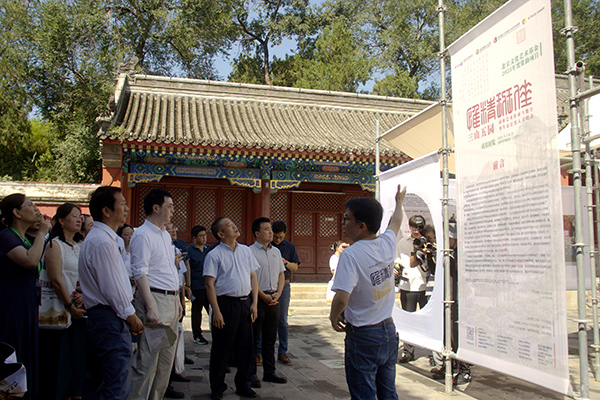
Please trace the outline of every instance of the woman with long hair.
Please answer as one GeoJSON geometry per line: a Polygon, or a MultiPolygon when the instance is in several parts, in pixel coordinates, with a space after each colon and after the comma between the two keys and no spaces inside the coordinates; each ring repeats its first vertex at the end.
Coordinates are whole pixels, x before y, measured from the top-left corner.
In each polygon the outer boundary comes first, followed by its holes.
{"type": "Polygon", "coordinates": [[[28,390],[23,399],[38,399],[38,329],[39,297],[36,283],[39,275],[40,263],[44,247],[44,238],[50,227],[50,222],[42,217],[32,201],[23,194],[16,193],[5,197],[0,203],[0,224],[4,229],[0,231],[0,342],[4,342],[10,345],[15,349],[17,358],[26,368],[28,390]],[[36,222],[40,222],[40,227],[33,243],[26,236],[26,231],[36,222]]]}
{"type": "Polygon", "coordinates": [[[44,378],[45,387],[49,390],[47,397],[62,400],[66,398],[77,399],[82,397],[85,370],[86,338],[85,312],[82,297],[78,285],[78,264],[81,238],[80,230],[82,224],[81,211],[77,205],[66,203],[59,206],[53,219],[54,224],[48,239],[48,244],[45,255],[45,264],[51,284],[59,298],[71,316],[71,326],[65,330],[42,330],[40,336],[42,345],[48,348],[42,348],[40,352],[46,356],[41,361],[43,377],[50,377],[57,372],[55,383],[56,387],[55,395],[50,392],[54,385],[48,379],[44,378]]]}

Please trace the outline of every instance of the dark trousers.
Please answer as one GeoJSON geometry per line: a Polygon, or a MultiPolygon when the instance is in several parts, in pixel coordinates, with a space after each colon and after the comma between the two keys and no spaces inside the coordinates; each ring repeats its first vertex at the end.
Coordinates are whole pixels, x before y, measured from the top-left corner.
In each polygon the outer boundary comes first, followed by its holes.
{"type": "Polygon", "coordinates": [[[112,308],[105,306],[97,306],[87,310],[88,350],[88,367],[83,392],[83,399],[88,400],[126,400],[129,395],[129,384],[128,380],[132,354],[131,335],[128,324],[116,315],[112,308]]]}
{"type": "Polygon", "coordinates": [[[424,291],[415,292],[409,291],[401,290],[401,296],[400,294],[402,307],[405,311],[413,312],[417,310],[417,303],[421,310],[427,303],[427,298],[424,291]]]}
{"type": "Polygon", "coordinates": [[[235,377],[235,385],[238,390],[250,389],[250,378],[254,362],[253,355],[253,341],[250,308],[252,300],[249,295],[244,301],[239,298],[226,296],[218,296],[217,301],[224,320],[224,326],[222,330],[212,326],[212,344],[210,356],[209,373],[210,386],[212,393],[223,393],[227,388],[225,381],[228,357],[233,351],[235,355],[237,371],[235,377]]]}
{"type": "MultiPolygon", "coordinates": [[[[254,335],[254,352],[256,356],[259,334],[262,333],[262,350],[264,375],[272,375],[275,371],[275,343],[277,335],[277,330],[279,322],[280,312],[280,304],[269,306],[263,301],[259,299],[258,302],[258,315],[253,325],[254,335]]],[[[256,364],[253,362],[253,369],[255,375],[256,373],[256,364]]]]}
{"type": "Polygon", "coordinates": [[[193,337],[194,339],[199,338],[202,334],[202,330],[201,326],[202,322],[202,309],[204,308],[209,316],[209,304],[207,296],[206,289],[201,289],[197,290],[192,290],[192,293],[195,299],[192,303],[192,307],[191,309],[192,315],[191,317],[193,337]]]}

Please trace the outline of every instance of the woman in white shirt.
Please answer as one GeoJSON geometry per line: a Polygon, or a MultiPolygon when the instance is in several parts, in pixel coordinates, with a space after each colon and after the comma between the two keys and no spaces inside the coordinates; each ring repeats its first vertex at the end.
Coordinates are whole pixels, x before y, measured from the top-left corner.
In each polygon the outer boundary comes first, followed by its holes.
{"type": "Polygon", "coordinates": [[[335,253],[330,257],[329,264],[330,270],[332,274],[332,277],[328,284],[326,298],[329,303],[333,300],[335,293],[331,290],[335,276],[335,271],[337,267],[339,260],[341,254],[344,249],[350,245],[340,240],[338,240],[331,245],[331,250],[335,253]]]}
{"type": "MultiPolygon", "coordinates": [[[[84,377],[85,379],[87,345],[86,336],[85,312],[78,280],[78,265],[80,245],[82,238],[79,232],[82,224],[81,211],[75,204],[65,203],[58,208],[53,219],[54,224],[50,232],[49,241],[45,255],[45,263],[52,286],[55,290],[57,295],[71,315],[71,326],[65,330],[61,330],[42,332],[46,339],[42,345],[49,346],[55,345],[54,354],[49,353],[53,350],[48,348],[46,354],[51,354],[42,363],[40,371],[41,376],[59,373],[56,377],[56,393],[50,393],[46,398],[66,399],[64,398],[78,399],[82,397],[84,377]]],[[[45,392],[48,387],[40,386],[45,392]]]]}

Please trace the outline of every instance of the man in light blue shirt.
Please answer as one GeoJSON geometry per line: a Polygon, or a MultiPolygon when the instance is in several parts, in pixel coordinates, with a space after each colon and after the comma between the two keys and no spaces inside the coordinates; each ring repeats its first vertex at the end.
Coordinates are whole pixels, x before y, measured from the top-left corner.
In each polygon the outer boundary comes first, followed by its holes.
{"type": "Polygon", "coordinates": [[[243,397],[253,398],[258,396],[250,387],[253,360],[252,341],[252,321],[256,318],[258,289],[256,271],[260,266],[247,246],[240,244],[236,241],[240,234],[238,229],[230,219],[222,217],[212,223],[211,232],[220,241],[207,255],[204,261],[204,275],[208,300],[212,308],[212,343],[210,357],[209,376],[212,400],[222,399],[226,389],[225,378],[227,367],[227,360],[231,350],[235,354],[237,371],[235,377],[236,393],[243,397]]]}
{"type": "MultiPolygon", "coordinates": [[[[264,381],[276,383],[286,383],[287,379],[276,374],[274,350],[280,314],[280,308],[279,299],[282,293],[285,279],[284,274],[285,269],[280,250],[271,244],[273,237],[271,221],[264,217],[259,217],[252,223],[252,231],[256,240],[250,247],[260,266],[257,272],[258,286],[258,316],[253,326],[254,334],[254,349],[256,354],[259,338],[261,333],[263,342],[262,351],[263,357],[264,381]]],[[[260,382],[256,376],[256,365],[254,364],[254,373],[252,382],[255,387],[260,387],[260,382]]]]}

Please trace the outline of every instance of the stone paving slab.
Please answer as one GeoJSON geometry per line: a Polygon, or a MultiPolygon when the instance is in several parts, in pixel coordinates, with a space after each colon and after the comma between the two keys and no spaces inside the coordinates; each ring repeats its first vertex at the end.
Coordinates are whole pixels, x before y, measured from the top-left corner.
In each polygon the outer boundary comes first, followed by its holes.
{"type": "MultiPolygon", "coordinates": [[[[316,316],[292,315],[290,318],[289,355],[293,363],[292,367],[277,363],[277,373],[288,377],[288,383],[283,385],[264,382],[262,388],[256,390],[260,399],[313,400],[346,399],[350,397],[347,388],[343,366],[343,356],[344,334],[333,331],[326,317],[316,316]]],[[[519,399],[564,399],[568,398],[547,389],[489,369],[477,366],[472,367],[473,381],[467,384],[458,385],[452,394],[444,394],[444,380],[433,380],[429,374],[428,350],[416,349],[417,359],[409,364],[397,364],[396,385],[400,399],[417,400],[430,399],[434,400],[451,398],[456,399],[500,400],[519,399]]],[[[193,380],[189,383],[174,383],[175,390],[184,392],[188,400],[209,399],[210,393],[208,377],[210,345],[197,345],[192,343],[190,312],[184,320],[186,344],[186,353],[195,361],[194,365],[186,365],[186,375],[193,380]]],[[[578,390],[578,361],[577,354],[573,352],[569,357],[572,384],[578,390]]],[[[225,394],[224,399],[240,399],[235,393],[234,378],[235,368],[231,368],[233,373],[227,374],[226,381],[229,388],[225,394]]],[[[600,400],[600,383],[594,381],[590,374],[590,398],[600,400]]],[[[205,313],[203,320],[203,328],[207,339],[212,342],[205,313]]],[[[576,334],[572,333],[569,337],[570,348],[576,348],[576,334]]],[[[576,332],[577,327],[570,323],[568,332],[576,332]]],[[[262,367],[258,368],[258,377],[262,377],[262,367]]]]}

